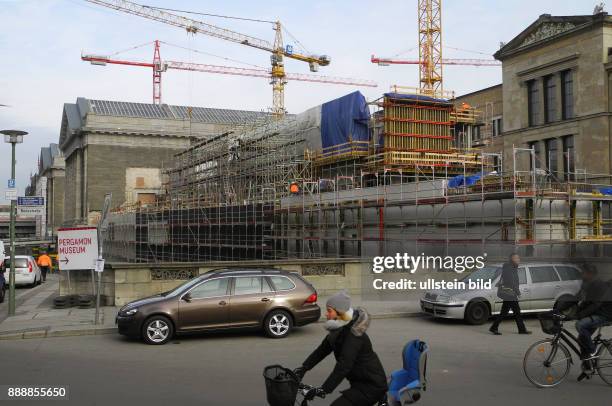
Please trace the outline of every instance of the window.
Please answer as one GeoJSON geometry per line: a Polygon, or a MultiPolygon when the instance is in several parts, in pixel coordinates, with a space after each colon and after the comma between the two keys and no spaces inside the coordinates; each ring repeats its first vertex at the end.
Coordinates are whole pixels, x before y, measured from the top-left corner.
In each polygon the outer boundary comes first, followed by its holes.
{"type": "Polygon", "coordinates": [[[474,126],[473,129],[473,140],[476,141],[480,141],[481,139],[481,126],[474,126]]]}
{"type": "Polygon", "coordinates": [[[573,180],[574,178],[573,174],[575,173],[575,160],[574,139],[574,135],[563,137],[563,162],[564,168],[565,180],[573,180]]]}
{"type": "Polygon", "coordinates": [[[523,285],[527,283],[526,274],[526,269],[523,267],[522,267],[518,269],[519,283],[521,285],[523,285]]]}
{"type": "Polygon", "coordinates": [[[540,110],[539,89],[535,80],[530,80],[532,81],[527,82],[528,96],[528,112],[529,126],[537,126],[540,122],[540,110]]]}
{"type": "Polygon", "coordinates": [[[552,75],[544,77],[544,104],[545,122],[549,123],[553,122],[557,120],[557,111],[556,88],[556,84],[555,79],[552,75]]]}
{"type": "MultiPolygon", "coordinates": [[[[28,263],[29,265],[28,259],[24,258],[15,258],[16,269],[17,268],[28,268],[28,263]]],[[[11,268],[11,264],[10,257],[5,260],[5,265],[7,270],[11,268]]],[[[7,283],[8,285],[8,281],[7,279],[7,283]]]]}
{"type": "Polygon", "coordinates": [[[234,295],[258,294],[262,292],[262,277],[235,277],[234,280],[234,295]]]}
{"type": "Polygon", "coordinates": [[[501,117],[497,117],[492,120],[492,125],[493,137],[495,137],[500,136],[503,131],[502,124],[502,119],[501,117]]]}
{"type": "Polygon", "coordinates": [[[192,299],[213,298],[211,297],[227,296],[227,291],[229,278],[219,278],[204,282],[191,290],[190,292],[192,299]]]}
{"type": "Polygon", "coordinates": [[[579,270],[573,267],[567,266],[556,266],[556,269],[558,273],[563,281],[580,280],[581,280],[582,276],[579,270]]]}
{"type": "Polygon", "coordinates": [[[557,175],[558,168],[557,161],[558,163],[557,144],[557,139],[547,139],[546,142],[546,161],[548,170],[551,174],[555,176],[557,175]]]}
{"type": "Polygon", "coordinates": [[[295,288],[295,285],[289,278],[281,276],[271,276],[270,278],[276,289],[277,290],[290,290],[295,288]]]}
{"type": "MultiPolygon", "coordinates": [[[[533,149],[534,150],[535,160],[535,167],[537,168],[541,168],[541,160],[542,162],[540,143],[539,141],[535,141],[530,143],[529,144],[529,148],[533,149]]],[[[534,164],[530,163],[530,167],[534,164]]]]}
{"type": "Polygon", "coordinates": [[[574,105],[573,82],[573,75],[571,70],[568,70],[561,72],[562,98],[562,119],[566,120],[574,117],[574,105]]]}
{"type": "Polygon", "coordinates": [[[534,266],[529,268],[532,281],[532,283],[542,283],[559,281],[559,277],[552,266],[534,266]]]}

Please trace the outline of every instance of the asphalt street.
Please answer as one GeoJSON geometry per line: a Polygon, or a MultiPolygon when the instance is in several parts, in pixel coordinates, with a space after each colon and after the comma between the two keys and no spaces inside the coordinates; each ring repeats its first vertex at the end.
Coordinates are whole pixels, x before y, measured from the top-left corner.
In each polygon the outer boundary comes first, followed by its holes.
{"type": "MultiPolygon", "coordinates": [[[[262,372],[265,365],[276,364],[293,367],[298,366],[325,334],[321,323],[295,330],[287,339],[273,340],[256,333],[216,334],[182,337],[164,346],[149,346],[114,335],[0,341],[0,385],[68,385],[71,399],[52,403],[76,405],[266,405],[262,372]]],[[[533,342],[543,337],[534,318],[527,321],[534,334],[530,336],[517,335],[514,323],[502,323],[503,336],[492,336],[487,331],[487,326],[469,326],[453,321],[438,321],[419,317],[411,318],[374,320],[370,329],[370,335],[388,374],[401,366],[400,352],[405,342],[417,337],[427,340],[431,349],[428,368],[429,388],[419,405],[560,405],[579,405],[602,406],[611,404],[612,390],[599,379],[579,383],[575,380],[579,372],[575,365],[568,379],[559,388],[542,390],[533,387],[522,374],[522,358],[527,347],[533,342]]],[[[305,376],[305,383],[320,385],[334,366],[331,357],[305,376]]],[[[6,404],[41,404],[47,401],[11,401],[6,404]]],[[[336,396],[315,402],[311,405],[328,405],[336,396]]]]}

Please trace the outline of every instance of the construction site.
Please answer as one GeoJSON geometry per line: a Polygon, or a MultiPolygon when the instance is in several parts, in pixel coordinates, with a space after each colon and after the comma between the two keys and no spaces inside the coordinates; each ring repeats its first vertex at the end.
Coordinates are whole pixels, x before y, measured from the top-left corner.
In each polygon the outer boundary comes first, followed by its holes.
{"type": "MultiPolygon", "coordinates": [[[[295,115],[286,114],[283,89],[288,79],[361,86],[377,86],[369,81],[285,73],[283,57],[308,63],[312,73],[331,62],[328,56],[303,53],[284,45],[281,22],[272,22],[275,35],[273,43],[151,7],[121,0],[87,0],[94,4],[188,30],[189,35],[203,34],[270,53],[271,68],[258,71],[160,60],[159,41],[155,41],[153,63],[119,60],[104,56],[82,55],[82,59],[98,65],[115,64],[147,67],[153,70],[153,104],[161,104],[161,73],[173,69],[270,78],[274,103],[268,114],[245,116],[244,121],[213,134],[198,137],[162,167],[161,187],[154,199],[121,205],[111,211],[103,248],[110,262],[148,263],[335,258],[367,258],[405,252],[432,255],[485,255],[503,259],[513,250],[528,258],[600,258],[609,255],[612,232],[612,182],[609,173],[591,173],[574,165],[574,139],[563,133],[563,158],[556,152],[556,140],[524,141],[516,129],[512,134],[519,142],[508,145],[491,139],[502,134],[501,117],[492,117],[492,102],[484,101],[485,110],[454,101],[454,93],[443,89],[443,65],[502,66],[497,60],[442,59],[442,1],[418,0],[419,60],[371,57],[372,64],[413,64],[419,67],[419,88],[395,86],[375,99],[367,99],[358,90],[295,115]],[[538,142],[546,143],[546,159],[541,156],[538,142]],[[564,170],[559,171],[556,164],[563,159],[564,170]]],[[[574,27],[593,27],[601,17],[579,16],[570,22],[542,21],[558,28],[538,31],[536,23],[507,46],[529,47],[574,27]]],[[[561,73],[563,92],[563,119],[573,118],[572,78],[564,64],[561,73]]],[[[541,119],[531,92],[524,108],[529,110],[529,128],[541,119]]],[[[545,103],[544,119],[547,124],[556,112],[545,103]]],[[[546,89],[554,89],[548,72],[546,89]]]]}
{"type": "Polygon", "coordinates": [[[176,155],[173,167],[165,172],[165,191],[155,203],[119,208],[112,213],[104,249],[120,262],[187,262],[261,259],[320,258],[358,258],[409,252],[433,255],[488,255],[500,258],[517,249],[527,257],[598,257],[606,254],[604,243],[612,232],[610,185],[595,183],[586,173],[562,182],[536,170],[534,150],[515,148],[513,163],[503,163],[501,154],[487,154],[472,150],[460,150],[453,146],[455,128],[474,120],[473,112],[457,111],[449,101],[416,94],[388,93],[371,104],[357,92],[294,116],[245,125],[196,145],[176,155]]]}

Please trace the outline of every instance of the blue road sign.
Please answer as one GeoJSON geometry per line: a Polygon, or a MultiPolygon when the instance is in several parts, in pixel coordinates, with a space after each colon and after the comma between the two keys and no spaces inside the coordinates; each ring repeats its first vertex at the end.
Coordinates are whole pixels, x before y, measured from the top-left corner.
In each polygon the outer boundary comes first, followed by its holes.
{"type": "Polygon", "coordinates": [[[16,184],[15,179],[8,179],[8,188],[11,189],[15,188],[16,184]]]}
{"type": "Polygon", "coordinates": [[[18,206],[43,206],[44,204],[44,197],[34,196],[28,196],[24,197],[18,197],[17,202],[18,206]]]}

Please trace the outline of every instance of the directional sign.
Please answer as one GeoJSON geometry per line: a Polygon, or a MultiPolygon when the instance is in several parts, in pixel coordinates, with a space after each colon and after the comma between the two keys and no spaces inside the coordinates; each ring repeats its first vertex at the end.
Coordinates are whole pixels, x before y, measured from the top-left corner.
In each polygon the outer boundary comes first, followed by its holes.
{"type": "Polygon", "coordinates": [[[18,197],[17,201],[17,205],[20,206],[44,206],[44,197],[36,196],[27,196],[23,197],[18,197]]]}
{"type": "Polygon", "coordinates": [[[8,179],[8,187],[9,189],[13,189],[17,186],[16,185],[15,179],[8,179]]]}
{"type": "Polygon", "coordinates": [[[45,206],[18,206],[17,208],[17,212],[18,216],[25,216],[23,217],[32,216],[43,216],[45,213],[45,206]]]}
{"type": "Polygon", "coordinates": [[[98,256],[98,248],[97,229],[93,227],[85,227],[83,228],[64,228],[58,230],[58,260],[60,270],[88,270],[95,269],[98,256]]]}

